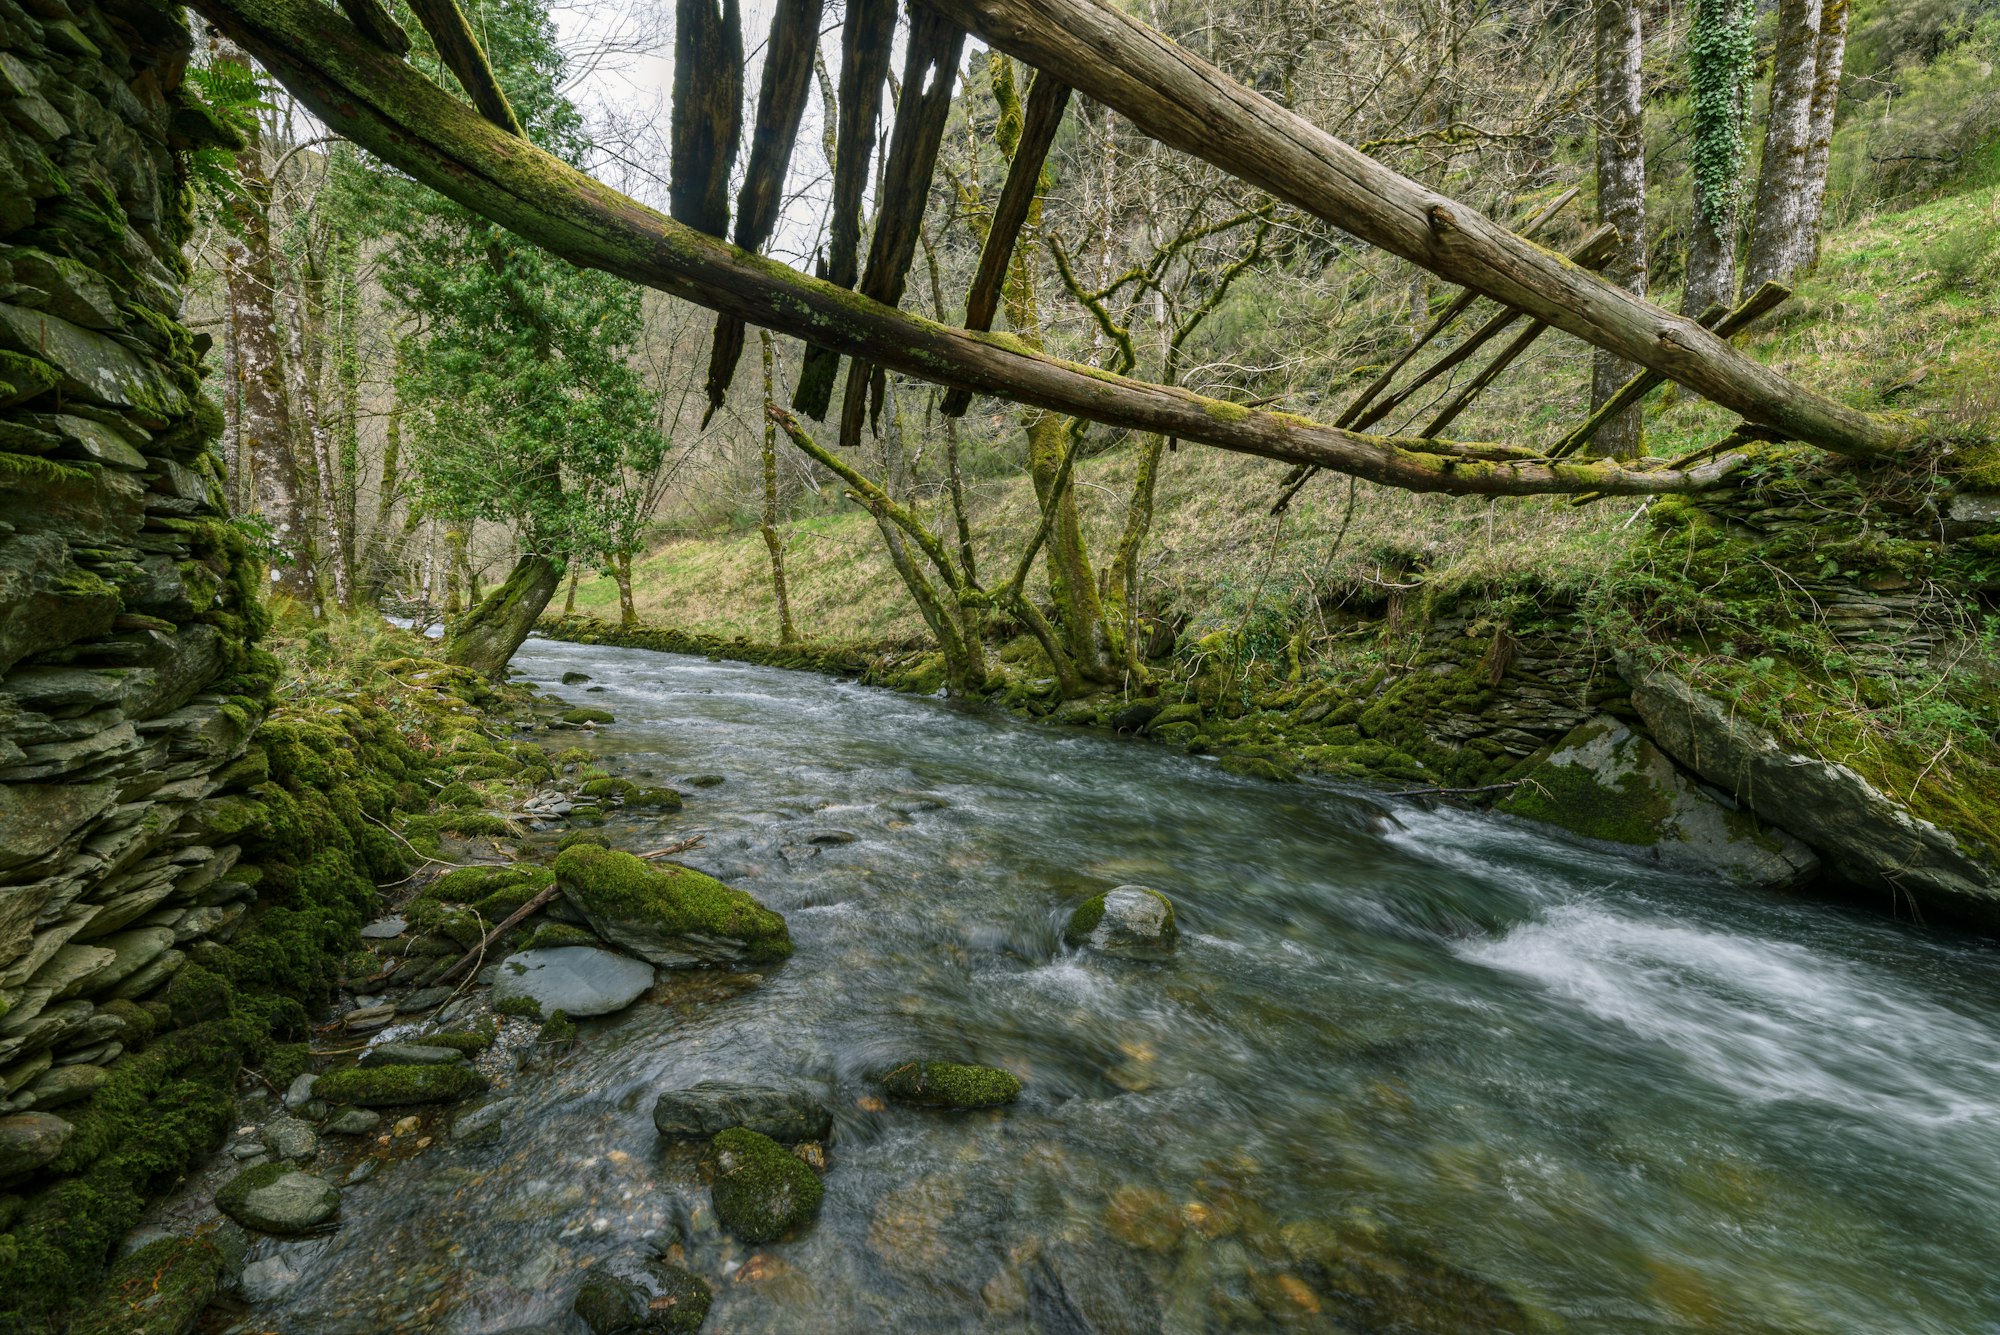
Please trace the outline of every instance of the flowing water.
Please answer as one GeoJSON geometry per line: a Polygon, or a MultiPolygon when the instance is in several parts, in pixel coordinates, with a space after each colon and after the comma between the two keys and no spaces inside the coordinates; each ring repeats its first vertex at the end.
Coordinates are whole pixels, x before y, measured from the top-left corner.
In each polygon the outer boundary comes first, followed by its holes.
{"type": "Polygon", "coordinates": [[[333,1236],[287,1247],[301,1278],[245,1330],[482,1332],[566,1317],[582,1271],[674,1243],[717,1292],[709,1332],[1206,1331],[2000,1332],[2000,957],[1991,947],[1839,908],[1745,893],[1566,846],[1532,829],[1323,786],[1241,780],[1166,747],[1081,734],[806,675],[639,651],[532,641],[516,664],[541,685],[582,669],[604,690],[556,689],[618,715],[592,743],[615,773],[724,776],[673,817],[613,821],[614,841],[637,850],[700,831],[707,844],[685,860],[751,891],[789,918],[797,956],[758,975],[676,975],[627,1013],[585,1024],[585,1044],[563,1067],[512,1077],[514,1109],[496,1146],[434,1148],[349,1189],[333,1236]],[[813,1081],[838,1111],[822,1217],[803,1239],[753,1250],[716,1234],[694,1156],[661,1152],[648,1115],[655,1090],[711,1077],[813,1081]],[[1066,911],[1089,893],[1130,881],[1162,889],[1177,903],[1185,938],[1172,963],[1131,965],[1065,951],[1057,939],[1066,911]],[[1024,1078],[1022,1102],[1000,1113],[952,1114],[880,1106],[869,1077],[912,1056],[999,1063],[1024,1078]]]}

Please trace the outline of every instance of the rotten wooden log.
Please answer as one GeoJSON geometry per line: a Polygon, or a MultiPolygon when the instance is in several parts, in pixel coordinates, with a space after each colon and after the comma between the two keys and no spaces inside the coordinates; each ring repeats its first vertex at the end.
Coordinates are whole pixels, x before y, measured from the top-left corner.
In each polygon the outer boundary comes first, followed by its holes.
{"type": "MultiPolygon", "coordinates": [[[[783,188],[809,94],[824,0],[778,0],[769,35],[750,152],[737,202],[734,241],[746,250],[760,251],[773,234],[783,199],[783,188]]],[[[746,328],[740,320],[718,316],[705,385],[708,408],[703,425],[724,402],[742,353],[746,328]]]]}
{"type": "Polygon", "coordinates": [[[525,133],[496,78],[480,44],[455,0],[409,0],[411,9],[435,45],[442,60],[486,120],[510,134],[525,138],[525,133]]]}
{"type": "Polygon", "coordinates": [[[1836,452],[1867,457],[1898,450],[1914,442],[1920,424],[1857,411],[1806,388],[1751,359],[1687,318],[1673,314],[1522,239],[1477,211],[1410,180],[1245,86],[1185,47],[1109,5],[1092,0],[929,0],[991,46],[1041,69],[1058,70],[1073,87],[1124,115],[1143,133],[1214,165],[1419,266],[1673,379],[1747,419],[1836,452]]]}
{"type": "MultiPolygon", "coordinates": [[[[819,275],[842,288],[853,288],[858,279],[862,203],[896,26],[896,0],[850,0],[842,30],[842,55],[836,110],[836,153],[828,227],[828,251],[819,275]]],[[[837,351],[815,345],[807,348],[792,406],[815,420],[825,419],[840,361],[837,351]]]]}
{"type": "Polygon", "coordinates": [[[340,0],[341,8],[363,33],[383,49],[399,57],[407,56],[412,47],[411,39],[394,17],[380,0],[340,0]]]}
{"type": "MultiPolygon", "coordinates": [[[[886,157],[867,265],[858,290],[864,297],[893,307],[900,304],[915,255],[941,140],[949,117],[965,32],[921,2],[911,6],[900,102],[886,157]]],[[[878,415],[882,392],[882,379],[873,363],[858,359],[851,362],[842,407],[839,442],[848,449],[858,445],[865,408],[878,415]]]]}
{"type": "Polygon", "coordinates": [[[715,237],[726,236],[729,210],[729,185],[741,127],[744,57],[739,0],[700,0],[677,0],[672,108],[669,195],[671,217],[715,237]]]}
{"type": "MultiPolygon", "coordinates": [[[[1421,350],[1450,327],[1481,295],[1471,290],[1462,290],[1400,356],[1360,393],[1336,420],[1339,425],[1351,425],[1421,350]]],[[[1572,186],[1541,209],[1522,226],[1520,235],[1532,239],[1570,203],[1580,194],[1580,188],[1572,186]]]]}
{"type": "Polygon", "coordinates": [[[1293,415],[1244,408],[1171,386],[1148,384],[1041,354],[1008,335],[971,333],[892,308],[697,232],[615,191],[517,136],[499,131],[408,66],[391,58],[316,0],[196,0],[197,9],[250,51],[327,126],[469,209],[562,257],[908,375],[1138,432],[1162,434],[1258,457],[1318,466],[1406,489],[1460,494],[1691,493],[1714,486],[1743,463],[1729,455],[1687,472],[1649,472],[1606,461],[1553,463],[1519,458],[1481,459],[1440,454],[1441,443],[1366,435],[1293,415]]]}
{"type": "MultiPolygon", "coordinates": [[[[1570,432],[1547,453],[1549,458],[1563,458],[1575,453],[1587,445],[1607,423],[1641,401],[1666,380],[1655,371],[1642,371],[1632,377],[1590,415],[1588,419],[1570,432]]],[[[1789,297],[1791,289],[1782,284],[1767,281],[1737,307],[1726,312],[1713,306],[1698,317],[1698,323],[1726,339],[1740,332],[1756,319],[1774,309],[1789,297]]]]}
{"type": "MultiPolygon", "coordinates": [[[[1023,112],[1021,133],[984,239],[975,275],[968,292],[964,328],[980,332],[991,330],[1005,276],[1021,231],[1039,191],[1043,168],[1072,94],[1068,86],[1043,70],[1037,73],[1030,87],[1023,112]]],[[[955,389],[944,396],[940,410],[947,417],[962,417],[970,407],[971,394],[955,389]]]]}

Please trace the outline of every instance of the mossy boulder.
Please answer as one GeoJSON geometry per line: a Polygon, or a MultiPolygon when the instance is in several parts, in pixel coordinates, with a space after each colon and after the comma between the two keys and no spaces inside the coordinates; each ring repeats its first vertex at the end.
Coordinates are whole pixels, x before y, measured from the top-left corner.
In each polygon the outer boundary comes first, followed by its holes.
{"type": "Polygon", "coordinates": [[[645,1264],[646,1283],[606,1273],[594,1273],[585,1280],[574,1301],[573,1312],[594,1335],[690,1335],[704,1324],[713,1296],[705,1280],[678,1266],[658,1260],[645,1264]]]}
{"type": "Polygon", "coordinates": [[[166,1237],[142,1247],[113,1265],[98,1296],[69,1323],[70,1335],[183,1335],[192,1329],[218,1289],[225,1260],[220,1250],[207,1240],[166,1237]]]}
{"type": "Polygon", "coordinates": [[[626,796],[626,806],[635,810],[678,811],[684,808],[684,799],[680,792],[670,787],[651,786],[639,788],[626,796]]]}
{"type": "Polygon", "coordinates": [[[330,1103],[368,1107],[387,1107],[455,1101],[486,1090],[487,1079],[469,1064],[460,1060],[446,1065],[391,1065],[349,1068],[323,1075],[314,1087],[315,1096],[330,1103]]]}
{"type": "Polygon", "coordinates": [[[996,1107],[1014,1102],[1023,1090],[1020,1080],[1007,1071],[989,1066],[936,1062],[912,1062],[896,1067],[881,1078],[881,1083],[886,1092],[898,1101],[919,1106],[954,1109],[978,1109],[996,1107]]]}
{"type": "Polygon", "coordinates": [[[704,1141],[732,1127],[748,1128],[783,1144],[826,1140],[832,1129],[831,1112],[813,1091],[794,1086],[763,1086],[712,1080],[661,1093],[655,1101],[652,1118],[661,1137],[669,1141],[704,1141]]]}
{"type": "Polygon", "coordinates": [[[1089,898],[1070,915],[1062,937],[1067,946],[1130,959],[1159,960],[1172,955],[1180,936],[1173,904],[1163,893],[1141,885],[1125,885],[1089,898]]]}
{"type": "Polygon", "coordinates": [[[816,1218],[825,1189],[814,1171],[770,1137],[740,1126],[718,1133],[710,1143],[714,1178],[711,1191],[718,1221],[731,1234],[752,1245],[775,1240],[806,1225],[816,1218]]]}
{"type": "Polygon", "coordinates": [[[559,854],[554,867],[565,896],[601,937],[663,967],[687,967],[715,963],[772,961],[790,956],[793,947],[784,919],[747,894],[694,870],[671,863],[651,863],[629,854],[580,844],[559,854]]]}
{"type": "Polygon", "coordinates": [[[286,1235],[306,1232],[330,1220],[339,1208],[339,1192],[332,1184],[281,1162],[261,1165],[237,1174],[216,1195],[217,1208],[245,1227],[259,1232],[286,1235]]]}
{"type": "Polygon", "coordinates": [[[566,711],[561,716],[563,722],[577,726],[609,724],[614,721],[614,715],[606,710],[591,708],[578,708],[566,711]]]}

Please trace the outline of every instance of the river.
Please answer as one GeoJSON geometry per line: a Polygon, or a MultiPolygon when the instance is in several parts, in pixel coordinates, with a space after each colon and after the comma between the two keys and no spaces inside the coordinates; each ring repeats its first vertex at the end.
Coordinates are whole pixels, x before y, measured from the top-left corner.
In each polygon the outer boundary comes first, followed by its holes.
{"type": "Polygon", "coordinates": [[[521,1073],[498,1145],[432,1148],[348,1190],[332,1237],[290,1247],[301,1277],[243,1329],[337,1333],[404,1327],[471,1334],[565,1317],[582,1270],[675,1238],[717,1293],[708,1332],[1205,1331],[2000,1332],[2000,959],[1991,943],[1926,931],[1851,908],[1751,894],[1576,848],[1519,825],[1323,785],[1249,781],[1163,746],[1084,734],[809,675],[642,651],[534,641],[515,662],[536,683],[618,715],[587,744],[617,773],[669,782],[720,774],[675,816],[615,819],[606,832],[635,851],[699,831],[706,846],[685,857],[787,915],[797,956],[757,975],[675,975],[633,1010],[584,1025],[583,1047],[556,1071],[521,1073]],[[802,1079],[822,1085],[838,1113],[821,1219],[802,1240],[752,1250],[716,1234],[692,1156],[662,1154],[648,1114],[656,1090],[709,1077],[802,1079]],[[1123,964],[1061,948],[1065,912],[1088,894],[1128,881],[1157,887],[1177,904],[1185,938],[1169,964],[1123,964]],[[880,1106],[869,1077],[912,1056],[999,1064],[1026,1082],[1021,1103],[999,1112],[958,1115],[880,1106]],[[597,690],[556,685],[564,671],[588,672],[597,690]]]}

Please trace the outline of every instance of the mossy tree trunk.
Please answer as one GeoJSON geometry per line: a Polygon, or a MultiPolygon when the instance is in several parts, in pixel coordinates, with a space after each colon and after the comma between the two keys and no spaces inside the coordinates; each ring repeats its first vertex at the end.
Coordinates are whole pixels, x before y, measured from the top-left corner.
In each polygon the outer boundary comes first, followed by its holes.
{"type": "MultiPolygon", "coordinates": [[[[778,424],[767,415],[765,424],[762,463],[764,488],[761,533],[768,550],[779,626],[779,642],[784,645],[796,643],[798,636],[791,614],[784,561],[784,544],[778,528],[779,506],[777,451],[778,424]]],[[[762,356],[764,399],[767,410],[776,405],[775,362],[774,340],[768,330],[760,330],[762,356]]]]}
{"type": "MultiPolygon", "coordinates": [[[[1642,127],[1642,33],[1639,0],[1595,0],[1596,172],[1600,221],[1617,229],[1617,242],[1602,275],[1642,297],[1646,287],[1645,198],[1645,145],[1642,127]]],[[[1605,424],[1592,441],[1597,452],[1619,459],[1636,458],[1640,452],[1642,416],[1636,405],[1605,424]]],[[[1611,350],[1598,349],[1593,358],[1592,407],[1607,401],[1639,368],[1611,350]]]]}
{"type": "Polygon", "coordinates": [[[447,661],[498,679],[553,597],[561,579],[562,567],[548,557],[532,551],[520,556],[508,578],[462,618],[452,623],[444,641],[443,656],[447,661]]]}
{"type": "Polygon", "coordinates": [[[1767,282],[1787,283],[1803,264],[1808,250],[1803,233],[1807,194],[1806,175],[1820,39],[1821,0],[1781,0],[1777,8],[1777,41],[1773,62],[1768,116],[1754,217],[1742,289],[1747,294],[1767,282]]]}
{"type": "Polygon", "coordinates": [[[632,568],[632,552],[620,551],[614,558],[612,571],[619,595],[621,628],[633,628],[639,623],[633,593],[632,568]]]}

